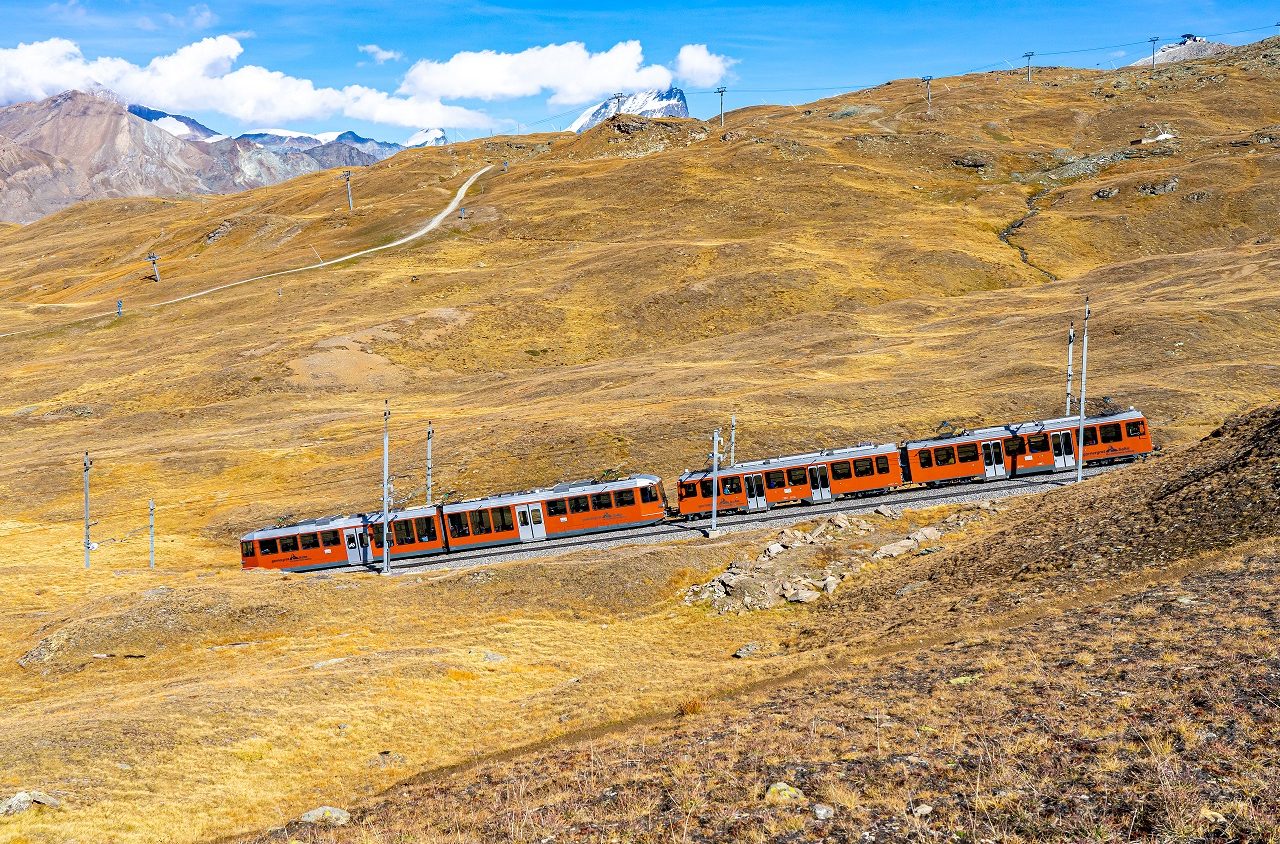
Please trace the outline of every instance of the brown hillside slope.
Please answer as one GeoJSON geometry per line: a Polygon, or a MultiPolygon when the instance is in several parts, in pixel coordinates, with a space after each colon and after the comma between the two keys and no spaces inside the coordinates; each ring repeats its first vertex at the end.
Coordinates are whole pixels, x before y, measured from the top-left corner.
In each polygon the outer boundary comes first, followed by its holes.
{"type": "Polygon", "coordinates": [[[1280,385],[1274,223],[1254,202],[1277,190],[1264,128],[1280,121],[1272,39],[1227,55],[1149,73],[1045,70],[1030,87],[1005,73],[962,78],[926,113],[915,82],[902,81],[797,109],[754,108],[734,114],[725,133],[693,121],[617,119],[581,136],[486,140],[399,155],[361,173],[354,216],[331,173],[227,198],[87,203],[0,238],[0,305],[10,325],[50,324],[126,299],[126,315],[0,339],[4,384],[0,421],[0,486],[23,524],[76,519],[81,450],[100,456],[94,487],[107,537],[129,532],[150,494],[182,535],[227,538],[276,518],[373,505],[381,400],[394,398],[397,490],[419,487],[425,421],[438,421],[438,487],[472,494],[619,468],[674,473],[701,460],[707,431],[737,410],[746,455],[923,433],[943,419],[964,423],[1055,413],[1061,404],[1062,330],[1087,289],[1096,299],[1090,392],[1141,405],[1166,443],[1185,442],[1280,385]],[[465,175],[508,159],[513,169],[483,177],[467,200],[468,218],[415,245],[335,268],[258,283],[151,312],[144,303],[277,268],[389,240],[416,228],[445,204],[465,175]],[[1213,172],[1213,198],[1187,203],[1199,189],[1146,196],[1136,188],[1174,173],[1186,185],[1213,172]],[[1094,184],[1124,187],[1112,200],[1090,200],[1087,232],[1064,211],[1094,184]],[[1066,177],[1073,157],[1136,151],[1093,176],[1066,177]],[[1035,200],[1040,211],[1002,241],[998,235],[1028,212],[1026,202],[1051,176],[1069,184],[1035,200]],[[164,285],[144,280],[147,250],[164,255],[164,285]],[[1177,130],[1178,141],[1129,147],[1161,126],[1177,130]],[[1051,283],[1013,247],[1026,249],[1030,262],[1081,275],[1051,283]]]}
{"type": "Polygon", "coordinates": [[[1275,515],[1280,444],[1280,405],[1232,421],[1191,451],[1130,471],[1020,503],[983,537],[950,554],[869,571],[805,623],[833,643],[821,668],[803,669],[791,680],[713,702],[692,697],[669,720],[405,782],[363,807],[350,828],[325,831],[292,826],[247,841],[359,842],[568,841],[909,841],[960,838],[976,840],[1271,840],[1280,833],[1280,789],[1275,767],[1280,721],[1280,655],[1273,635],[1280,589],[1280,542],[1275,515]],[[1083,557],[1075,567],[1053,565],[1055,550],[1086,534],[1107,542],[1121,525],[1130,545],[1110,558],[1083,557]],[[766,791],[780,781],[803,792],[796,800],[771,800],[766,791]],[[1030,552],[1023,538],[1034,511],[1051,518],[1037,522],[1030,552]],[[1021,565],[1028,554],[1048,564],[1034,570],[1021,565]],[[1164,532],[1159,526],[1176,519],[1184,528],[1164,532]],[[944,570],[951,579],[922,580],[944,570]]]}

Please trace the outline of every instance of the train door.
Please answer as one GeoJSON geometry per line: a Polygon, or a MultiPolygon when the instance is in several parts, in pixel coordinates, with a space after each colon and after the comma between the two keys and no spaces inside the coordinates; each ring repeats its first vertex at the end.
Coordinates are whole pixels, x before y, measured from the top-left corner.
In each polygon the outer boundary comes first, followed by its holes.
{"type": "Polygon", "coordinates": [[[768,503],[766,499],[764,482],[762,474],[748,474],[744,478],[749,511],[760,511],[768,509],[768,503]]]}
{"type": "Polygon", "coordinates": [[[521,542],[528,542],[546,539],[546,532],[541,504],[536,503],[528,505],[516,505],[516,512],[521,542]]]}
{"type": "Polygon", "coordinates": [[[345,528],[343,532],[349,563],[355,565],[369,565],[371,558],[368,535],[367,531],[362,527],[345,528]]]}
{"type": "Polygon", "coordinates": [[[811,501],[816,502],[829,501],[831,497],[830,485],[827,466],[822,464],[812,466],[808,468],[811,490],[811,501]]]}
{"type": "Polygon", "coordinates": [[[1056,470],[1071,468],[1075,466],[1072,444],[1072,437],[1070,432],[1060,432],[1051,434],[1051,445],[1054,458],[1054,466],[1056,470]]]}
{"type": "Polygon", "coordinates": [[[997,479],[1006,477],[1006,472],[1002,445],[999,441],[982,443],[985,477],[987,479],[997,479]]]}

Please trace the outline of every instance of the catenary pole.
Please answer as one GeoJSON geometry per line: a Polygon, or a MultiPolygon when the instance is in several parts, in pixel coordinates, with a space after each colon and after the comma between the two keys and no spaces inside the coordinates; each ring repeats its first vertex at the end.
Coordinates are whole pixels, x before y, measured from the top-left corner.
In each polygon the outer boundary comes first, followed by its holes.
{"type": "Polygon", "coordinates": [[[716,428],[712,436],[712,451],[710,456],[712,463],[712,498],[710,531],[713,535],[717,529],[717,518],[719,483],[719,451],[721,440],[721,429],[716,428]]]}
{"type": "Polygon", "coordinates": [[[149,568],[155,569],[155,504],[154,499],[149,499],[149,568]]]}
{"type": "Polygon", "coordinates": [[[1083,479],[1084,454],[1084,435],[1086,412],[1087,355],[1088,343],[1088,326],[1090,315],[1089,296],[1085,298],[1085,311],[1083,328],[1081,373],[1079,403],[1079,425],[1078,429],[1076,463],[1077,473],[1077,483],[1083,479]]]}
{"type": "Polygon", "coordinates": [[[1156,37],[1148,38],[1148,40],[1151,45],[1152,56],[1151,61],[1152,71],[1154,72],[1156,65],[1156,58],[1157,44],[1160,38],[1156,37]]]}
{"type": "Polygon", "coordinates": [[[1029,84],[1032,80],[1031,63],[1031,59],[1034,55],[1034,52],[1027,52],[1022,55],[1026,60],[1026,73],[1027,77],[1026,80],[1029,84]]]}
{"type": "Polygon", "coordinates": [[[89,477],[92,462],[87,451],[85,451],[83,465],[84,509],[84,569],[90,569],[90,554],[91,550],[90,529],[89,477]]]}
{"type": "Polygon", "coordinates": [[[153,270],[153,275],[155,283],[160,283],[161,277],[158,266],[159,258],[154,252],[150,252],[147,257],[147,260],[151,263],[153,270]]]}
{"type": "Polygon", "coordinates": [[[722,129],[725,125],[724,106],[724,95],[727,89],[728,88],[722,86],[716,88],[715,91],[719,96],[720,100],[720,123],[722,129]]]}
{"type": "Polygon", "coordinates": [[[389,400],[384,400],[383,473],[382,523],[383,547],[383,557],[382,574],[390,574],[389,509],[390,486],[389,471],[389,400]]]}
{"type": "Polygon", "coordinates": [[[342,172],[340,177],[345,181],[349,205],[349,212],[353,212],[354,209],[352,193],[351,182],[352,171],[348,170],[342,172]]]}
{"type": "Polygon", "coordinates": [[[433,423],[429,421],[427,435],[426,458],[426,506],[430,507],[432,503],[433,493],[433,458],[432,454],[433,440],[433,423]]]}
{"type": "Polygon", "coordinates": [[[927,113],[931,113],[931,83],[933,79],[932,75],[922,76],[922,81],[924,82],[926,89],[927,113]]]}
{"type": "Polygon", "coordinates": [[[1065,415],[1069,417],[1072,413],[1073,399],[1072,391],[1073,375],[1073,367],[1075,336],[1074,321],[1072,321],[1069,329],[1067,371],[1066,390],[1066,408],[1065,415]]]}
{"type": "Polygon", "coordinates": [[[729,466],[736,465],[736,413],[731,416],[731,429],[729,455],[729,466]]]}

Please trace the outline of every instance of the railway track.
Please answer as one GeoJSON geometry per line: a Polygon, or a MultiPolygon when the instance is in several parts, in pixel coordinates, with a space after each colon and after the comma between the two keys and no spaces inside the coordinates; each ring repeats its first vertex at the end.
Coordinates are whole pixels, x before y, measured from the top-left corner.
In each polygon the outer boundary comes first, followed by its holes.
{"type": "MultiPolygon", "coordinates": [[[[1006,480],[907,490],[870,497],[836,500],[813,505],[793,505],[757,513],[734,514],[719,517],[717,527],[725,533],[774,526],[779,527],[841,513],[856,515],[868,513],[881,506],[910,507],[934,506],[980,500],[994,500],[1046,491],[1074,483],[1074,477],[1070,472],[1037,475],[1006,480]]],[[[445,559],[431,557],[392,563],[392,575],[461,569],[497,562],[530,559],[590,548],[607,548],[619,545],[663,542],[703,536],[710,522],[703,520],[688,522],[670,522],[598,534],[469,552],[450,553],[445,559]]],[[[332,572],[381,571],[378,559],[372,566],[341,566],[328,570],[332,572]]],[[[1098,466],[1085,468],[1084,475],[1087,479],[1116,469],[1121,466],[1098,466]]]]}

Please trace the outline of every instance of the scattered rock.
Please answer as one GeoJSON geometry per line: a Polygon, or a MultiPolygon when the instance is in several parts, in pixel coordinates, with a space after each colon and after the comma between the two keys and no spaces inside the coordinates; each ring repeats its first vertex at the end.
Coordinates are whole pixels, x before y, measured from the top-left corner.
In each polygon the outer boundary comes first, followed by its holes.
{"type": "Polygon", "coordinates": [[[821,597],[822,593],[811,589],[805,589],[794,589],[785,593],[786,599],[791,602],[808,603],[815,601],[821,597]]]}
{"type": "Polygon", "coordinates": [[[37,790],[19,791],[11,797],[0,803],[0,816],[12,815],[29,810],[34,806],[43,806],[56,809],[61,807],[61,801],[53,796],[37,790]]]}
{"type": "Polygon", "coordinates": [[[403,765],[407,763],[407,759],[402,755],[389,750],[382,750],[372,759],[368,763],[369,767],[393,767],[403,765]]]}
{"type": "Polygon", "coordinates": [[[928,541],[936,541],[942,538],[942,532],[937,528],[932,526],[928,526],[919,529],[909,534],[908,538],[920,543],[928,541]]]}
{"type": "Polygon", "coordinates": [[[321,669],[339,664],[345,662],[347,658],[333,658],[316,663],[311,666],[311,670],[321,669]]]}
{"type": "Polygon", "coordinates": [[[503,655],[493,652],[485,651],[482,658],[484,662],[493,663],[505,661],[507,658],[503,655]]]}
{"type": "Polygon", "coordinates": [[[805,799],[804,794],[797,788],[787,783],[779,781],[769,786],[765,796],[765,802],[773,804],[781,804],[798,802],[805,799]]]}
{"type": "Polygon", "coordinates": [[[1176,176],[1171,176],[1164,181],[1155,183],[1144,183],[1137,188],[1137,192],[1143,195],[1151,196],[1155,196],[1167,194],[1176,191],[1178,187],[1179,181],[1176,176]]]}
{"type": "Polygon", "coordinates": [[[835,814],[834,808],[826,804],[818,803],[813,805],[812,809],[814,817],[820,821],[826,821],[832,819],[835,814]]]}
{"type": "Polygon", "coordinates": [[[918,818],[923,818],[931,814],[933,810],[932,806],[923,803],[916,806],[912,811],[913,815],[918,818]]]}
{"type": "Polygon", "coordinates": [[[895,593],[895,597],[905,597],[929,585],[927,581],[916,581],[907,584],[898,589],[895,593]]]}
{"type": "Polygon", "coordinates": [[[1112,187],[1098,189],[1092,195],[1093,200],[1104,200],[1113,198],[1119,194],[1119,189],[1112,187]]]}
{"type": "Polygon", "coordinates": [[[733,655],[733,658],[740,659],[748,658],[756,655],[763,650],[763,646],[756,642],[750,642],[739,648],[733,655]]]}
{"type": "Polygon", "coordinates": [[[916,540],[908,538],[884,545],[875,551],[873,555],[873,559],[895,558],[914,550],[919,546],[916,540]]]}
{"type": "Polygon", "coordinates": [[[781,543],[775,542],[766,547],[764,554],[768,559],[781,553],[785,550],[785,546],[781,543]]]}
{"type": "Polygon", "coordinates": [[[301,822],[318,826],[334,827],[347,825],[351,819],[350,813],[342,809],[329,806],[322,806],[304,813],[300,818],[301,822]]]}
{"type": "Polygon", "coordinates": [[[949,679],[948,684],[956,686],[964,686],[969,685],[977,681],[981,676],[981,674],[971,674],[967,675],[962,675],[949,679]]]}
{"type": "Polygon", "coordinates": [[[893,508],[886,505],[880,505],[874,509],[874,513],[883,517],[891,519],[899,517],[899,512],[893,508]]]}
{"type": "Polygon", "coordinates": [[[980,154],[974,153],[967,153],[953,158],[953,164],[959,167],[974,169],[982,169],[988,167],[991,162],[989,158],[980,154]]]}
{"type": "Polygon", "coordinates": [[[823,592],[829,595],[834,593],[840,582],[840,579],[833,575],[828,575],[821,584],[823,592]]]}

